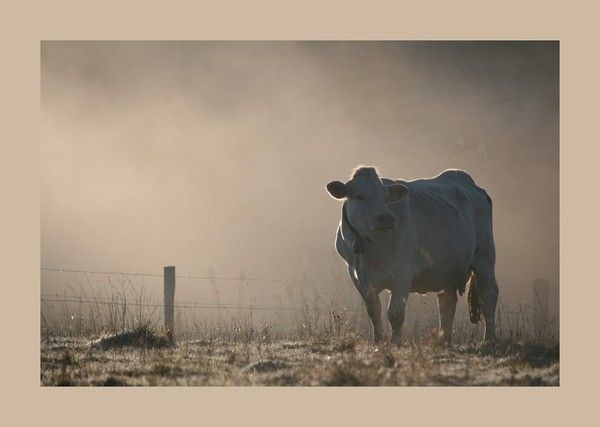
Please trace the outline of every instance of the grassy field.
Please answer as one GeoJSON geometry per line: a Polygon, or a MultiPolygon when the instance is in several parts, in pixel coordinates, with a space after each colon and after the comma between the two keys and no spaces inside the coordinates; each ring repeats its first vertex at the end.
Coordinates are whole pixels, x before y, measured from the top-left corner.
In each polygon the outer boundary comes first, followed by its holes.
{"type": "Polygon", "coordinates": [[[109,342],[105,347],[84,338],[46,337],[41,344],[41,384],[47,386],[311,386],[554,386],[559,385],[559,345],[547,345],[505,340],[489,345],[478,344],[458,345],[448,348],[437,345],[433,339],[416,342],[407,342],[399,347],[388,344],[375,344],[352,333],[336,334],[320,334],[300,340],[283,340],[255,339],[249,341],[217,338],[183,341],[169,347],[162,339],[140,340],[133,342],[109,342]]]}
{"type": "MultiPolygon", "coordinates": [[[[172,345],[163,334],[162,300],[157,301],[127,280],[121,283],[123,289],[114,294],[114,281],[99,284],[97,293],[90,292],[93,286],[69,287],[70,295],[44,296],[41,314],[41,384],[47,386],[111,385],[126,386],[208,385],[353,386],[437,385],[442,386],[500,385],[559,385],[559,350],[558,319],[554,316],[545,324],[535,325],[533,306],[522,301],[512,304],[500,301],[497,312],[498,342],[482,345],[483,324],[470,324],[464,301],[460,299],[454,323],[454,345],[449,348],[437,345],[438,309],[435,295],[409,297],[402,345],[376,344],[371,341],[371,326],[362,302],[327,299],[316,292],[310,296],[300,292],[300,299],[292,295],[281,301],[278,310],[265,310],[274,306],[274,302],[254,302],[254,294],[236,302],[245,309],[225,309],[218,289],[214,288],[215,302],[206,295],[199,300],[213,304],[216,308],[188,303],[176,305],[175,320],[176,344],[172,345]],[[125,292],[131,288],[133,297],[125,292]],[[111,288],[112,294],[102,293],[111,288]]],[[[232,295],[225,295],[225,301],[232,301],[232,295]]],[[[391,334],[385,317],[386,333],[391,334]]]]}

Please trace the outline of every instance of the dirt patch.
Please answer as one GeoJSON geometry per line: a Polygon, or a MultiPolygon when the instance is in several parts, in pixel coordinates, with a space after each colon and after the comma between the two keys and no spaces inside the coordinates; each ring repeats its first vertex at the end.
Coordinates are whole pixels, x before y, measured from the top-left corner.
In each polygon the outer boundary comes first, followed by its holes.
{"type": "Polygon", "coordinates": [[[559,362],[560,358],[560,349],[558,344],[546,345],[540,343],[516,341],[502,341],[498,341],[489,343],[484,343],[474,347],[463,347],[459,349],[464,352],[483,356],[491,356],[497,358],[508,357],[535,368],[546,367],[559,362]]]}
{"type": "Polygon", "coordinates": [[[244,371],[248,372],[261,373],[275,371],[287,368],[289,365],[285,363],[278,360],[264,360],[249,364],[244,369],[244,371]]]}
{"type": "Polygon", "coordinates": [[[133,330],[119,333],[102,337],[91,342],[90,346],[94,349],[110,350],[110,349],[127,347],[148,348],[165,348],[173,346],[173,341],[166,336],[162,336],[157,334],[147,327],[140,327],[133,330]]]}

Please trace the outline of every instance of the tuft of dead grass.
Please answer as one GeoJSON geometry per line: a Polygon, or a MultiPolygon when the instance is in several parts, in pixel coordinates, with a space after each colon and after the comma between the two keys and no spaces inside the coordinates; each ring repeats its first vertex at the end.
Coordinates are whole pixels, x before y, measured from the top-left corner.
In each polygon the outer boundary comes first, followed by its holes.
{"type": "Polygon", "coordinates": [[[105,336],[95,340],[90,343],[90,347],[105,350],[126,347],[149,348],[166,348],[172,346],[173,342],[172,338],[167,335],[159,335],[147,326],[140,326],[135,329],[105,336]]]}

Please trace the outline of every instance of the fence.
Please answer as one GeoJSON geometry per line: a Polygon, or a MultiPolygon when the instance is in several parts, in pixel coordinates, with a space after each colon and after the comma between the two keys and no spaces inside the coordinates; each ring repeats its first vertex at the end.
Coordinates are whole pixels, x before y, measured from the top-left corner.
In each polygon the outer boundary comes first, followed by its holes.
{"type": "MultiPolygon", "coordinates": [[[[144,278],[163,279],[163,300],[136,297],[132,305],[139,313],[141,318],[142,309],[146,309],[153,313],[162,313],[165,331],[172,334],[176,333],[177,319],[183,310],[202,310],[222,315],[223,311],[230,312],[250,312],[250,323],[253,319],[260,323],[263,318],[254,318],[254,312],[280,312],[288,319],[294,313],[300,316],[300,325],[305,328],[307,323],[311,329],[323,319],[327,320],[334,311],[341,312],[346,316],[351,316],[356,324],[360,324],[363,332],[370,329],[364,308],[352,286],[342,280],[316,280],[304,278],[292,279],[283,278],[249,277],[242,273],[238,276],[217,276],[211,271],[206,275],[191,274],[177,275],[174,266],[166,266],[162,274],[152,273],[109,271],[95,271],[41,267],[42,271],[83,275],[118,276],[124,278],[144,278]],[[290,284],[308,283],[314,285],[328,285],[343,288],[354,297],[354,301],[328,301],[316,295],[310,305],[305,295],[298,304],[282,303],[278,305],[249,303],[243,304],[221,303],[217,283],[221,281],[237,282],[241,284],[255,282],[290,284]],[[177,279],[184,280],[203,280],[208,282],[215,291],[218,300],[212,303],[204,301],[176,300],[175,293],[177,279]]],[[[511,306],[501,299],[498,307],[497,322],[500,329],[505,329],[509,334],[528,328],[534,336],[553,334],[558,335],[558,319],[551,316],[550,301],[551,288],[546,280],[537,279],[533,281],[531,304],[523,301],[511,306]]],[[[437,310],[435,296],[427,297],[420,296],[410,300],[404,329],[416,336],[423,336],[425,332],[437,326],[437,310]]],[[[95,307],[106,306],[110,313],[131,303],[131,298],[127,299],[124,294],[88,297],[84,292],[80,295],[41,293],[41,302],[45,304],[68,304],[95,307]]],[[[459,304],[455,328],[463,330],[471,335],[480,333],[479,327],[470,327],[459,304]]],[[[93,316],[93,309],[88,312],[93,316]]]]}
{"type": "MultiPolygon", "coordinates": [[[[41,271],[46,271],[62,273],[73,273],[89,275],[96,275],[130,277],[141,277],[164,278],[164,297],[162,301],[155,300],[141,304],[142,306],[159,308],[164,305],[165,311],[170,313],[172,308],[193,309],[232,309],[266,311],[293,311],[304,310],[303,306],[291,307],[282,307],[230,304],[210,304],[193,301],[175,301],[175,287],[176,279],[193,279],[206,280],[214,287],[217,281],[262,282],[285,283],[302,283],[340,285],[340,282],[299,278],[294,279],[274,278],[248,277],[243,273],[238,276],[217,276],[213,273],[208,275],[176,275],[174,266],[164,267],[163,274],[154,273],[98,271],[41,267],[41,271]]],[[[69,298],[60,297],[56,294],[41,294],[41,302],[69,302],[87,304],[103,304],[112,305],[121,303],[112,301],[103,301],[97,298],[90,300],[79,298],[69,298]]],[[[170,318],[166,322],[171,323],[170,318]]]]}
{"type": "MultiPolygon", "coordinates": [[[[156,324],[163,323],[166,331],[175,331],[177,325],[178,332],[182,332],[182,326],[197,332],[200,324],[204,330],[209,319],[214,319],[212,329],[218,329],[214,324],[232,318],[240,324],[243,320],[247,326],[259,327],[267,323],[278,323],[281,330],[288,330],[294,325],[309,325],[313,330],[316,323],[329,321],[330,311],[336,309],[357,318],[363,315],[361,304],[356,304],[350,309],[342,301],[334,306],[320,297],[302,295],[305,299],[298,298],[295,303],[285,296],[277,301],[271,294],[271,302],[256,302],[256,297],[260,295],[261,286],[270,290],[278,288],[280,292],[294,290],[302,292],[302,288],[293,285],[309,284],[315,287],[325,285],[339,289],[353,290],[351,285],[340,280],[322,280],[306,278],[296,278],[258,277],[242,274],[234,276],[218,276],[211,271],[207,274],[175,274],[175,268],[165,267],[163,274],[143,272],[133,272],[40,267],[42,271],[68,275],[67,281],[72,283],[72,277],[83,278],[84,284],[80,289],[67,283],[59,292],[48,292],[46,285],[52,280],[42,280],[42,326],[51,324],[52,316],[56,317],[53,308],[60,312],[63,323],[73,324],[84,315],[90,317],[103,315],[111,318],[110,323],[114,326],[124,327],[125,321],[117,322],[111,319],[120,315],[118,311],[129,304],[129,314],[136,310],[147,309],[146,313],[158,318],[156,324]],[[141,281],[145,278],[151,278],[150,283],[155,284],[162,278],[161,298],[150,299],[146,293],[143,298],[135,291],[118,289],[118,283],[124,281],[129,282],[137,278],[141,281]],[[177,281],[177,293],[204,292],[204,299],[177,298],[174,291],[177,281]],[[249,295],[245,301],[232,302],[232,292],[246,290],[249,295]],[[101,282],[98,288],[107,290],[109,295],[88,295],[90,286],[101,282]],[[221,282],[229,282],[235,286],[221,286],[221,282]],[[72,308],[81,306],[88,306],[81,311],[72,308]],[[212,299],[208,294],[212,291],[212,299]]],[[[55,324],[55,330],[63,329],[55,324]]],[[[83,329],[77,326],[75,330],[83,329]]]]}

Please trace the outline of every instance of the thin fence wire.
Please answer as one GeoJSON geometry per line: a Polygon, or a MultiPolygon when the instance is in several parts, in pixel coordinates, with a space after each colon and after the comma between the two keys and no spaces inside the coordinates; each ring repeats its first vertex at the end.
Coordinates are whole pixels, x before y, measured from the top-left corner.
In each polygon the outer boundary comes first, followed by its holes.
{"type": "MultiPolygon", "coordinates": [[[[346,319],[359,328],[369,330],[366,313],[363,306],[356,301],[346,300],[339,292],[344,280],[334,276],[335,280],[329,281],[304,278],[299,279],[255,277],[247,277],[243,274],[236,277],[219,276],[213,275],[184,274],[175,276],[180,279],[206,280],[211,283],[217,296],[216,302],[202,302],[186,300],[176,300],[174,307],[179,313],[179,322],[193,315],[191,323],[197,328],[201,321],[206,323],[203,317],[199,320],[194,316],[204,316],[216,312],[218,321],[222,321],[221,313],[225,313],[229,320],[243,321],[235,316],[248,315],[250,324],[256,323],[260,326],[269,322],[281,323],[285,320],[289,320],[294,328],[293,320],[299,315],[302,328],[306,326],[311,330],[321,323],[329,321],[334,313],[343,312],[351,316],[346,319]],[[313,288],[314,296],[306,295],[299,289],[303,304],[297,303],[286,288],[290,300],[286,305],[279,297],[279,305],[273,305],[268,302],[256,304],[256,296],[248,295],[253,302],[240,301],[236,304],[222,303],[215,281],[230,281],[248,285],[263,282],[328,284],[335,286],[334,295],[329,295],[330,301],[325,301],[317,288],[313,288]],[[276,316],[275,320],[262,317],[252,317],[252,313],[261,313],[259,316],[276,316]],[[279,313],[292,312],[297,314],[282,318],[279,313]]],[[[78,290],[67,285],[70,292],[41,293],[40,298],[43,305],[42,318],[46,313],[52,316],[60,315],[60,308],[56,312],[56,307],[62,307],[62,311],[70,315],[74,313],[70,306],[90,306],[91,312],[79,312],[80,318],[83,313],[96,317],[104,315],[108,316],[105,323],[112,322],[118,310],[126,305],[136,310],[144,309],[151,313],[151,317],[158,321],[165,301],[153,299],[151,295],[143,295],[143,289],[139,292],[134,287],[132,296],[124,294],[133,285],[130,278],[139,278],[150,277],[162,280],[163,274],[143,272],[103,271],[68,268],[56,268],[41,266],[41,271],[79,274],[88,276],[95,275],[107,276],[107,286],[117,293],[107,297],[102,295],[105,283],[94,280],[101,294],[88,296],[80,282],[78,290]],[[116,289],[111,284],[110,276],[119,276],[128,282],[122,290],[116,289]],[[102,313],[98,310],[99,305],[108,310],[102,313]]],[[[532,307],[521,298],[508,298],[501,292],[498,308],[497,321],[501,336],[506,329],[506,334],[513,335],[513,331],[523,331],[532,325],[532,307]]],[[[428,330],[437,327],[437,302],[434,295],[414,295],[409,301],[410,308],[407,312],[406,327],[412,336],[423,336],[428,330]]],[[[454,329],[461,335],[475,336],[482,325],[469,325],[465,314],[458,310],[454,329]]],[[[557,336],[558,318],[551,320],[545,329],[557,336]]],[[[125,310],[120,321],[125,322],[125,310]]],[[[138,312],[138,317],[142,318],[142,311],[138,312]]],[[[60,325],[60,316],[55,319],[60,325]]],[[[44,324],[49,324],[44,318],[44,324]]],[[[74,316],[67,316],[72,320],[74,316]]]]}
{"type": "MultiPolygon", "coordinates": [[[[46,293],[39,295],[42,303],[63,303],[114,306],[121,306],[125,302],[138,307],[151,308],[160,308],[164,306],[163,300],[151,300],[139,301],[134,297],[128,298],[124,296],[106,298],[98,296],[91,298],[83,298],[77,295],[66,295],[58,293],[46,293]]],[[[175,301],[174,309],[211,310],[224,310],[298,312],[306,311],[305,305],[295,305],[279,306],[219,303],[205,303],[194,301],[175,301]]],[[[243,275],[236,277],[218,276],[191,274],[177,275],[175,277],[181,279],[213,280],[251,282],[306,283],[340,285],[341,282],[309,279],[305,278],[297,279],[281,278],[247,277],[243,275]]],[[[147,277],[164,278],[163,274],[142,272],[106,271],[47,267],[39,267],[43,271],[63,273],[128,277],[147,277]]],[[[347,312],[354,312],[357,310],[351,310],[344,307],[347,312]]]]}
{"type": "MultiPolygon", "coordinates": [[[[341,280],[336,281],[316,280],[305,278],[295,278],[297,279],[283,278],[247,277],[244,275],[236,276],[218,276],[191,274],[185,275],[176,275],[175,277],[181,279],[195,279],[199,280],[234,281],[247,283],[256,282],[299,283],[307,283],[332,285],[337,287],[343,284],[341,280]]],[[[294,307],[283,307],[255,306],[214,303],[208,304],[195,301],[176,301],[176,308],[189,308],[236,309],[245,310],[249,309],[277,311],[300,311],[306,308],[302,306],[294,307]]],[[[107,271],[74,269],[72,268],[61,268],[45,267],[43,266],[39,268],[43,271],[92,275],[119,276],[126,278],[130,277],[146,277],[163,278],[164,274],[141,272],[107,271]]],[[[69,302],[76,303],[80,302],[84,303],[78,295],[66,295],[57,293],[40,295],[42,302],[69,302]],[[58,298],[70,298],[70,300],[59,301],[58,298]]],[[[155,301],[148,301],[148,306],[155,307],[163,307],[163,301],[153,300],[155,301]]],[[[502,302],[520,302],[519,300],[511,298],[506,298],[506,295],[501,295],[502,302]]],[[[89,303],[94,303],[102,300],[101,297],[96,296],[89,303]]],[[[103,301],[108,305],[115,303],[114,300],[103,301]]],[[[109,278],[108,286],[111,286],[109,278]]]]}
{"type": "MultiPolygon", "coordinates": [[[[188,274],[186,275],[176,275],[175,278],[186,279],[217,280],[226,281],[241,281],[239,280],[258,282],[276,282],[299,283],[303,282],[307,283],[324,284],[337,284],[337,282],[316,279],[302,278],[296,278],[292,279],[288,278],[277,278],[234,276],[216,276],[192,274],[188,274]]],[[[153,277],[162,278],[163,274],[156,273],[136,272],[100,271],[95,271],[61,268],[40,267],[41,271],[48,271],[64,273],[77,273],[82,274],[105,275],[130,276],[135,277],[153,277]]]]}
{"type": "MultiPolygon", "coordinates": [[[[180,309],[215,309],[238,310],[276,311],[304,311],[305,307],[300,306],[296,307],[291,306],[285,307],[262,306],[223,304],[213,304],[190,302],[176,302],[173,308],[180,309]]],[[[130,300],[125,300],[121,301],[117,300],[95,299],[71,298],[54,298],[50,296],[42,296],[41,302],[52,303],[96,304],[100,305],[121,306],[125,303],[129,303],[133,306],[156,308],[163,307],[163,304],[155,301],[147,302],[141,302],[130,300]]]]}

